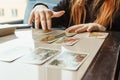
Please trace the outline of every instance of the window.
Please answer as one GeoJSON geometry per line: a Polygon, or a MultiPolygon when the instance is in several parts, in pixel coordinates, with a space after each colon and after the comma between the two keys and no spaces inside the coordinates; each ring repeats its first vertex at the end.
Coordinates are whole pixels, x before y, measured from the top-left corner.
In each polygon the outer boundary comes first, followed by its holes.
{"type": "Polygon", "coordinates": [[[0,0],[0,24],[5,23],[11,22],[20,21],[24,19],[24,16],[27,4],[27,0],[0,0]]]}
{"type": "Polygon", "coordinates": [[[17,17],[18,13],[18,10],[16,9],[11,9],[11,16],[13,17],[17,17]]]}
{"type": "Polygon", "coordinates": [[[0,8],[0,15],[1,17],[4,16],[4,9],[2,8],[0,8]]]}

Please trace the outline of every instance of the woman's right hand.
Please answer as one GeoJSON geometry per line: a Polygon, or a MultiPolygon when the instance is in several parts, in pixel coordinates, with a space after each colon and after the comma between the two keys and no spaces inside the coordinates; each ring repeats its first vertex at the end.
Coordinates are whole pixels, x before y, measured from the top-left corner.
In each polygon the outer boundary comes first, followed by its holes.
{"type": "Polygon", "coordinates": [[[55,12],[47,8],[46,6],[42,5],[38,5],[31,11],[28,23],[31,24],[32,24],[33,20],[35,23],[35,25],[34,25],[36,29],[39,29],[40,26],[39,25],[41,24],[43,30],[51,30],[52,24],[52,18],[57,17],[58,17],[62,16],[65,12],[66,11],[61,11],[55,12]]]}

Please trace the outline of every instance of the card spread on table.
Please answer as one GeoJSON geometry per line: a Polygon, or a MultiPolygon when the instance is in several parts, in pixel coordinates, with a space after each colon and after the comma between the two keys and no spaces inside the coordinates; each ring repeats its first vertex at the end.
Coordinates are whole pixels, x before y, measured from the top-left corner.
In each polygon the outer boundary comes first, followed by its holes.
{"type": "Polygon", "coordinates": [[[26,43],[25,45],[24,42],[23,42],[19,39],[14,39],[9,41],[8,41],[0,44],[0,60],[2,61],[11,62],[23,56],[24,54],[29,53],[31,52],[32,48],[28,46],[25,46],[29,44],[26,43]]]}
{"type": "Polygon", "coordinates": [[[88,54],[83,52],[79,52],[79,53],[67,51],[63,51],[53,59],[48,65],[51,67],[64,69],[71,70],[77,70],[80,66],[86,59],[88,56],[88,54]]]}
{"type": "Polygon", "coordinates": [[[66,33],[60,33],[62,34],[55,35],[51,36],[53,35],[50,35],[41,39],[40,41],[42,42],[51,43],[55,41],[59,38],[66,35],[64,34],[66,33]]]}
{"type": "Polygon", "coordinates": [[[108,34],[109,33],[101,32],[90,32],[88,35],[89,38],[106,38],[108,34]]]}
{"type": "Polygon", "coordinates": [[[12,47],[8,48],[0,50],[0,59],[1,61],[5,61],[10,62],[15,60],[21,57],[26,53],[29,53],[30,52],[28,48],[20,47],[12,47]]]}
{"type": "Polygon", "coordinates": [[[46,35],[50,34],[54,32],[54,30],[40,30],[40,32],[39,30],[40,34],[46,35]]]}
{"type": "Polygon", "coordinates": [[[77,34],[78,33],[73,32],[69,33],[71,32],[67,32],[65,31],[66,36],[71,37],[77,34]]]}
{"type": "Polygon", "coordinates": [[[46,62],[48,60],[55,56],[59,51],[57,50],[53,50],[49,49],[37,48],[39,49],[35,49],[35,51],[31,52],[33,53],[27,54],[21,58],[21,61],[26,63],[35,64],[42,64],[46,62]]]}
{"type": "Polygon", "coordinates": [[[64,45],[73,45],[80,40],[78,39],[80,38],[71,37],[67,37],[65,36],[58,39],[58,40],[53,43],[53,44],[64,45]]]}

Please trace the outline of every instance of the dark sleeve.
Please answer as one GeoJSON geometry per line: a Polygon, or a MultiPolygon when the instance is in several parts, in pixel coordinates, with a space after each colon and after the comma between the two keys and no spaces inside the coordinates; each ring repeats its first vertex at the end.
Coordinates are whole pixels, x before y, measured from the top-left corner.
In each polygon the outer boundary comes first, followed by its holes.
{"type": "Polygon", "coordinates": [[[57,12],[58,11],[64,10],[65,12],[66,13],[62,16],[58,18],[53,18],[52,21],[52,26],[58,28],[67,28],[69,23],[70,17],[70,0],[62,0],[52,9],[57,12]]]}
{"type": "Polygon", "coordinates": [[[43,5],[47,7],[48,9],[48,6],[46,4],[42,3],[36,3],[33,8],[37,6],[38,5],[43,5]]]}

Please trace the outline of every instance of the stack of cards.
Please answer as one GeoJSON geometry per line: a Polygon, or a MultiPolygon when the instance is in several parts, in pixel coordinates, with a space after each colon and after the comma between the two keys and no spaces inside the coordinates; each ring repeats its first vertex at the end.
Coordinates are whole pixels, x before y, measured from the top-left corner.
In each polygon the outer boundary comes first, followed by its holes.
{"type": "Polygon", "coordinates": [[[0,36],[5,36],[10,34],[14,34],[16,27],[14,26],[4,25],[0,25],[0,36]]]}
{"type": "Polygon", "coordinates": [[[54,50],[48,49],[39,48],[37,49],[31,53],[26,55],[21,58],[21,61],[26,63],[35,64],[42,64],[46,62],[48,60],[55,56],[59,51],[58,50],[54,50]]]}
{"type": "Polygon", "coordinates": [[[58,55],[55,59],[52,60],[49,64],[50,67],[58,68],[70,70],[77,70],[80,66],[86,59],[88,55],[87,53],[81,53],[83,52],[78,53],[68,52],[62,52],[62,53],[58,55]]]}

